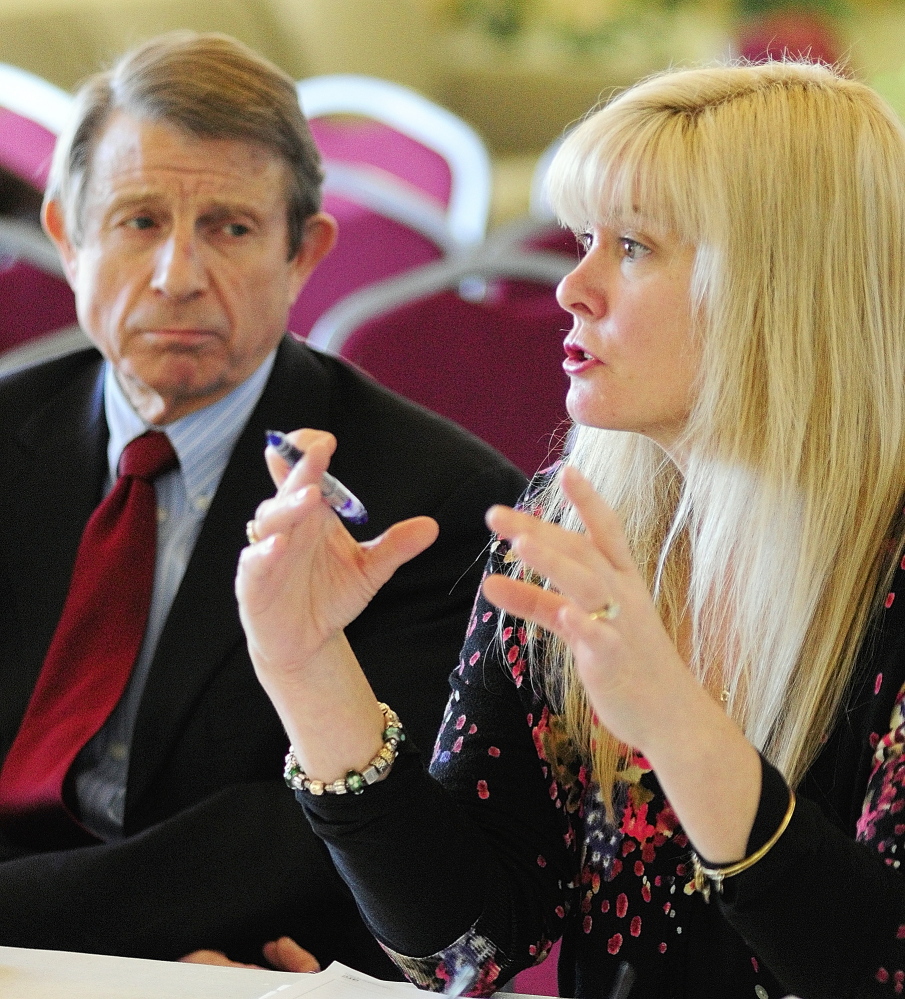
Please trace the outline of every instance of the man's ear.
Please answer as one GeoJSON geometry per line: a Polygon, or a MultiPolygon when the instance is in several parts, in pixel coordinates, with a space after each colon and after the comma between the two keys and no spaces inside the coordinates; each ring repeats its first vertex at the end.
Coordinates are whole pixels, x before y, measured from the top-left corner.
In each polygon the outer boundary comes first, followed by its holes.
{"type": "Polygon", "coordinates": [[[295,300],[318,263],[330,252],[336,242],[338,229],[337,222],[332,216],[322,211],[311,216],[305,221],[302,242],[292,262],[294,273],[294,290],[290,291],[290,307],[295,300]]]}
{"type": "Polygon", "coordinates": [[[74,288],[77,265],[77,254],[76,249],[69,238],[66,227],[65,214],[58,200],[48,200],[42,205],[41,219],[44,230],[55,245],[59,254],[69,285],[74,288]]]}

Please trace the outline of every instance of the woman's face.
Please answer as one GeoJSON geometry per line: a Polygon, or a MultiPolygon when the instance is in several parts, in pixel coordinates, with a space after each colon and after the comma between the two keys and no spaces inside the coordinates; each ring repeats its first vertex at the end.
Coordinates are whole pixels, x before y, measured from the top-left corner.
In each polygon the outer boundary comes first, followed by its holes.
{"type": "Polygon", "coordinates": [[[695,248],[670,234],[635,227],[631,226],[596,226],[585,236],[586,254],[576,268],[561,281],[557,294],[560,304],[573,315],[573,326],[566,338],[564,369],[571,380],[566,405],[572,418],[583,425],[642,433],[669,451],[687,422],[700,355],[692,336],[692,310],[689,291],[695,248]]]}

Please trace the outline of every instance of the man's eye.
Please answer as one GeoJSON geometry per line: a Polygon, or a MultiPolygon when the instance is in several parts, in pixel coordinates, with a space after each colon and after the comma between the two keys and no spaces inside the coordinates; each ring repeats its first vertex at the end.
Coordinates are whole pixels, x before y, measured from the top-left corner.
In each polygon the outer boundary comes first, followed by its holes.
{"type": "Polygon", "coordinates": [[[128,225],[132,228],[139,230],[144,230],[152,228],[154,224],[154,220],[148,216],[138,216],[128,220],[128,225]]]}
{"type": "Polygon", "coordinates": [[[224,226],[224,230],[229,236],[236,237],[244,236],[250,232],[250,227],[241,223],[229,223],[224,226]]]}

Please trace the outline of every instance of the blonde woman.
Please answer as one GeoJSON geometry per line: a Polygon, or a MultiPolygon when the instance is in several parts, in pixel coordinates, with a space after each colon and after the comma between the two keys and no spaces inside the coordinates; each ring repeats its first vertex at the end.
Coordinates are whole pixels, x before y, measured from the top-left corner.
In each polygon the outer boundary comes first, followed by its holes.
{"type": "Polygon", "coordinates": [[[557,292],[574,321],[564,340],[574,438],[561,468],[540,475],[519,509],[493,508],[487,519],[498,537],[458,667],[429,775],[363,680],[341,631],[399,565],[430,543],[437,529],[424,518],[397,525],[372,547],[355,546],[316,488],[335,442],[306,430],[294,439],[308,454],[291,473],[269,453],[279,494],[256,512],[257,543],[244,551],[236,585],[253,661],[293,741],[289,780],[350,885],[374,933],[413,982],[439,990],[464,966],[474,968],[473,995],[492,992],[562,939],[561,994],[601,998],[633,978],[633,997],[833,997],[900,994],[905,986],[905,885],[897,868],[905,842],[905,573],[900,569],[905,462],[905,131],[870,89],[821,66],[777,63],[672,72],[641,83],[593,114],[566,138],[551,168],[548,190],[561,219],[583,237],[587,252],[557,292]]]}

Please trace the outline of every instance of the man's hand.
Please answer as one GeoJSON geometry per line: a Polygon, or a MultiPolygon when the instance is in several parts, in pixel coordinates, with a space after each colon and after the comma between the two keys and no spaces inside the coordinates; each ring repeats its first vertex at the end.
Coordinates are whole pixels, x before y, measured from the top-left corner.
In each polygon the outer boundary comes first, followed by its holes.
{"type": "Polygon", "coordinates": [[[259,965],[232,961],[221,951],[203,949],[192,952],[179,959],[181,962],[257,969],[263,969],[305,973],[316,972],[320,970],[319,962],[307,951],[290,938],[284,936],[275,941],[266,943],[262,949],[267,965],[259,965]]]}
{"type": "Polygon", "coordinates": [[[263,948],[264,957],[274,969],[284,971],[307,973],[317,972],[321,970],[318,962],[312,954],[303,948],[290,938],[284,936],[276,940],[265,944],[263,948]]]}

